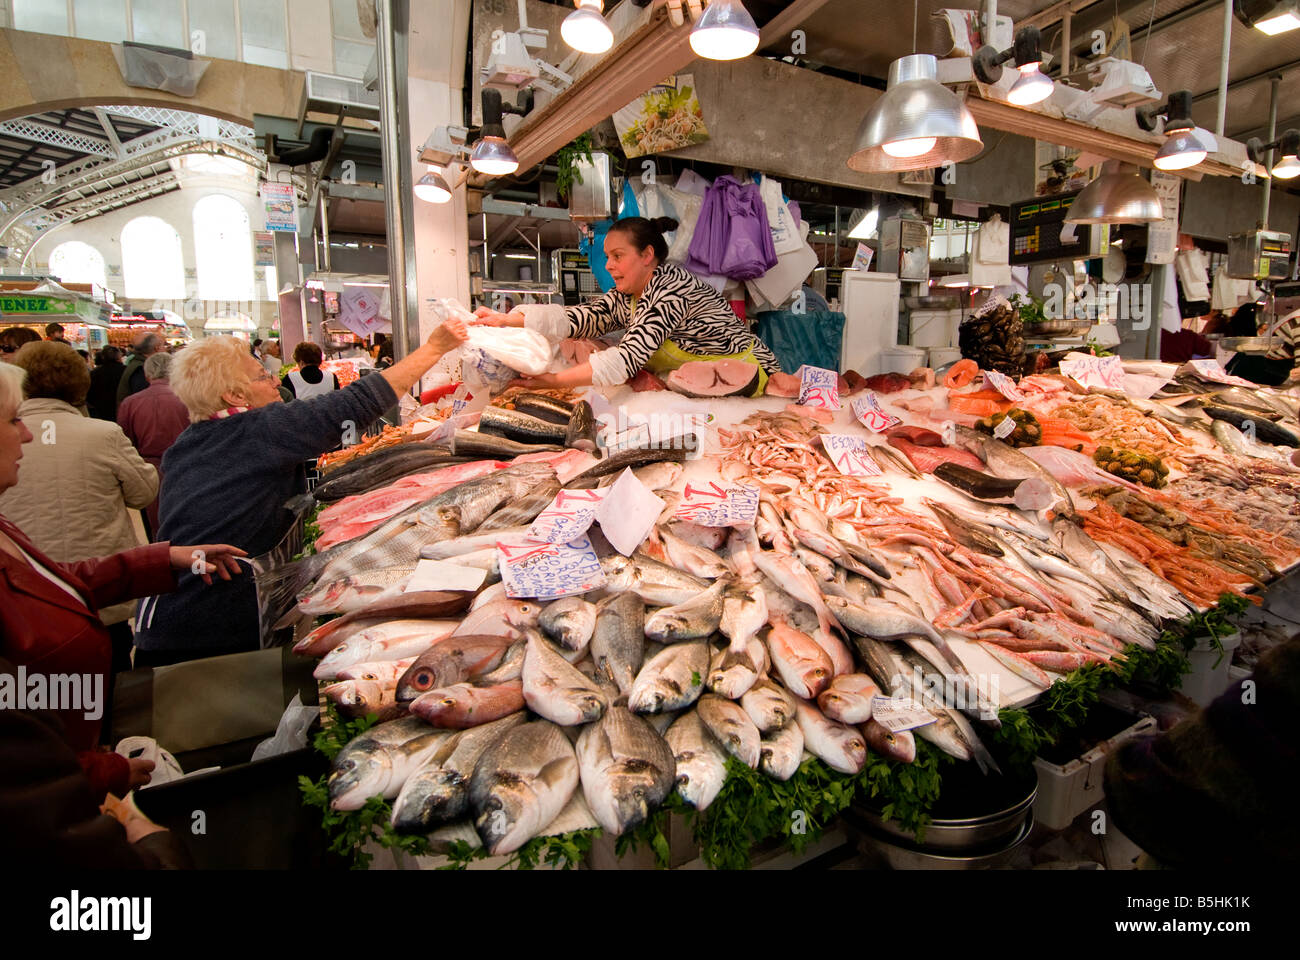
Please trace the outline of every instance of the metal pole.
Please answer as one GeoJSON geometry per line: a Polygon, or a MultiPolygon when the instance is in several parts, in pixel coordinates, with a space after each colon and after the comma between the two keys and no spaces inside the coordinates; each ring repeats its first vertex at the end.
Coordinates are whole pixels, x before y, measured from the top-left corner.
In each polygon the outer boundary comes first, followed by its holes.
{"type": "Polygon", "coordinates": [[[1224,15],[1221,45],[1221,55],[1217,107],[1216,135],[1221,137],[1225,134],[1226,111],[1226,103],[1229,69],[1230,38],[1234,14],[1234,0],[1224,0],[1224,15]]]}
{"type": "Polygon", "coordinates": [[[323,264],[325,273],[332,272],[330,244],[326,194],[322,191],[319,202],[320,213],[319,215],[323,246],[323,264]]]}
{"type": "MultiPolygon", "coordinates": [[[[1063,13],[1061,24],[1062,38],[1062,61],[1058,75],[1063,79],[1070,73],[1071,61],[1072,27],[1072,14],[1068,6],[1063,13]]],[[[1230,5],[1232,0],[1228,0],[1230,5]]]]}
{"type": "Polygon", "coordinates": [[[377,0],[377,69],[380,92],[381,120],[381,143],[388,250],[390,301],[395,359],[402,359],[418,342],[418,309],[415,301],[414,238],[410,167],[409,135],[404,122],[407,93],[405,85],[406,23],[405,0],[377,0]],[[416,325],[416,337],[411,336],[411,325],[416,325]]]}
{"type": "MultiPolygon", "coordinates": [[[[1270,113],[1267,141],[1271,142],[1275,139],[1278,107],[1278,92],[1281,79],[1281,75],[1276,75],[1271,78],[1270,113]]],[[[1268,229],[1269,216],[1271,197],[1271,175],[1263,179],[1263,197],[1260,224],[1262,229],[1268,229]]],[[[1273,163],[1273,151],[1270,147],[1264,165],[1271,170],[1273,163]]]]}

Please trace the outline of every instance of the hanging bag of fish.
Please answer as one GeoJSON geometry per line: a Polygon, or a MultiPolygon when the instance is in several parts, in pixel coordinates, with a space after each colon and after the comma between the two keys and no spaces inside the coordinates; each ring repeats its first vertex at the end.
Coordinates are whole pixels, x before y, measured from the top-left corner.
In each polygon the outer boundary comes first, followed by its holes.
{"type": "Polygon", "coordinates": [[[474,318],[458,301],[449,298],[428,300],[429,308],[438,325],[452,316],[464,320],[468,326],[468,338],[464,345],[444,356],[431,373],[436,385],[460,381],[471,387],[484,386],[493,394],[503,391],[511,381],[522,375],[535,376],[547,372],[552,362],[554,349],[548,340],[540,333],[522,328],[501,328],[472,325],[474,318]]]}

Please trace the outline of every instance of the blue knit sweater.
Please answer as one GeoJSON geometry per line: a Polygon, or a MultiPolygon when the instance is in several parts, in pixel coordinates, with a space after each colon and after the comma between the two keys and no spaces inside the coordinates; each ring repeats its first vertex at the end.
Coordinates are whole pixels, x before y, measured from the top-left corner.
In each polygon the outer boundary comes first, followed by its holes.
{"type": "MultiPolygon", "coordinates": [[[[396,403],[395,393],[382,377],[374,374],[331,394],[285,404],[274,404],[231,417],[191,424],[164,455],[158,539],[181,545],[228,543],[246,550],[251,558],[264,554],[280,542],[293,522],[284,502],[306,490],[304,462],[337,446],[350,423],[358,434],[396,403]]],[[[195,657],[259,648],[256,594],[252,573],[245,569],[229,583],[215,578],[211,586],[189,572],[180,574],[175,592],[140,601],[136,619],[136,645],[144,650],[167,651],[193,650],[195,657]]]]}

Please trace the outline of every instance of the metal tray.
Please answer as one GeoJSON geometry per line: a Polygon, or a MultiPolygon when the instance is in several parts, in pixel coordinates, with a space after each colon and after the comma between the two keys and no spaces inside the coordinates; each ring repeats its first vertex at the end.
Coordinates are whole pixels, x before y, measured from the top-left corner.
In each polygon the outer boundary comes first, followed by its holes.
{"type": "Polygon", "coordinates": [[[1228,337],[1220,340],[1218,346],[1225,350],[1253,354],[1262,354],[1267,352],[1271,345],[1271,339],[1266,337],[1228,337]]]}

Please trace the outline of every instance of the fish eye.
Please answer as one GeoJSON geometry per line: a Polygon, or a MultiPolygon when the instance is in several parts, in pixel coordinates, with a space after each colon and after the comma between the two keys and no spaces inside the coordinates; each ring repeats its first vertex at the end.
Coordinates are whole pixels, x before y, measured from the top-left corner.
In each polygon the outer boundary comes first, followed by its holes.
{"type": "Polygon", "coordinates": [[[432,685],[432,675],[427,671],[419,671],[413,679],[413,684],[422,687],[427,687],[432,685]]]}
{"type": "Polygon", "coordinates": [[[444,698],[441,702],[443,706],[449,707],[454,706],[456,702],[454,698],[444,698]]]}

